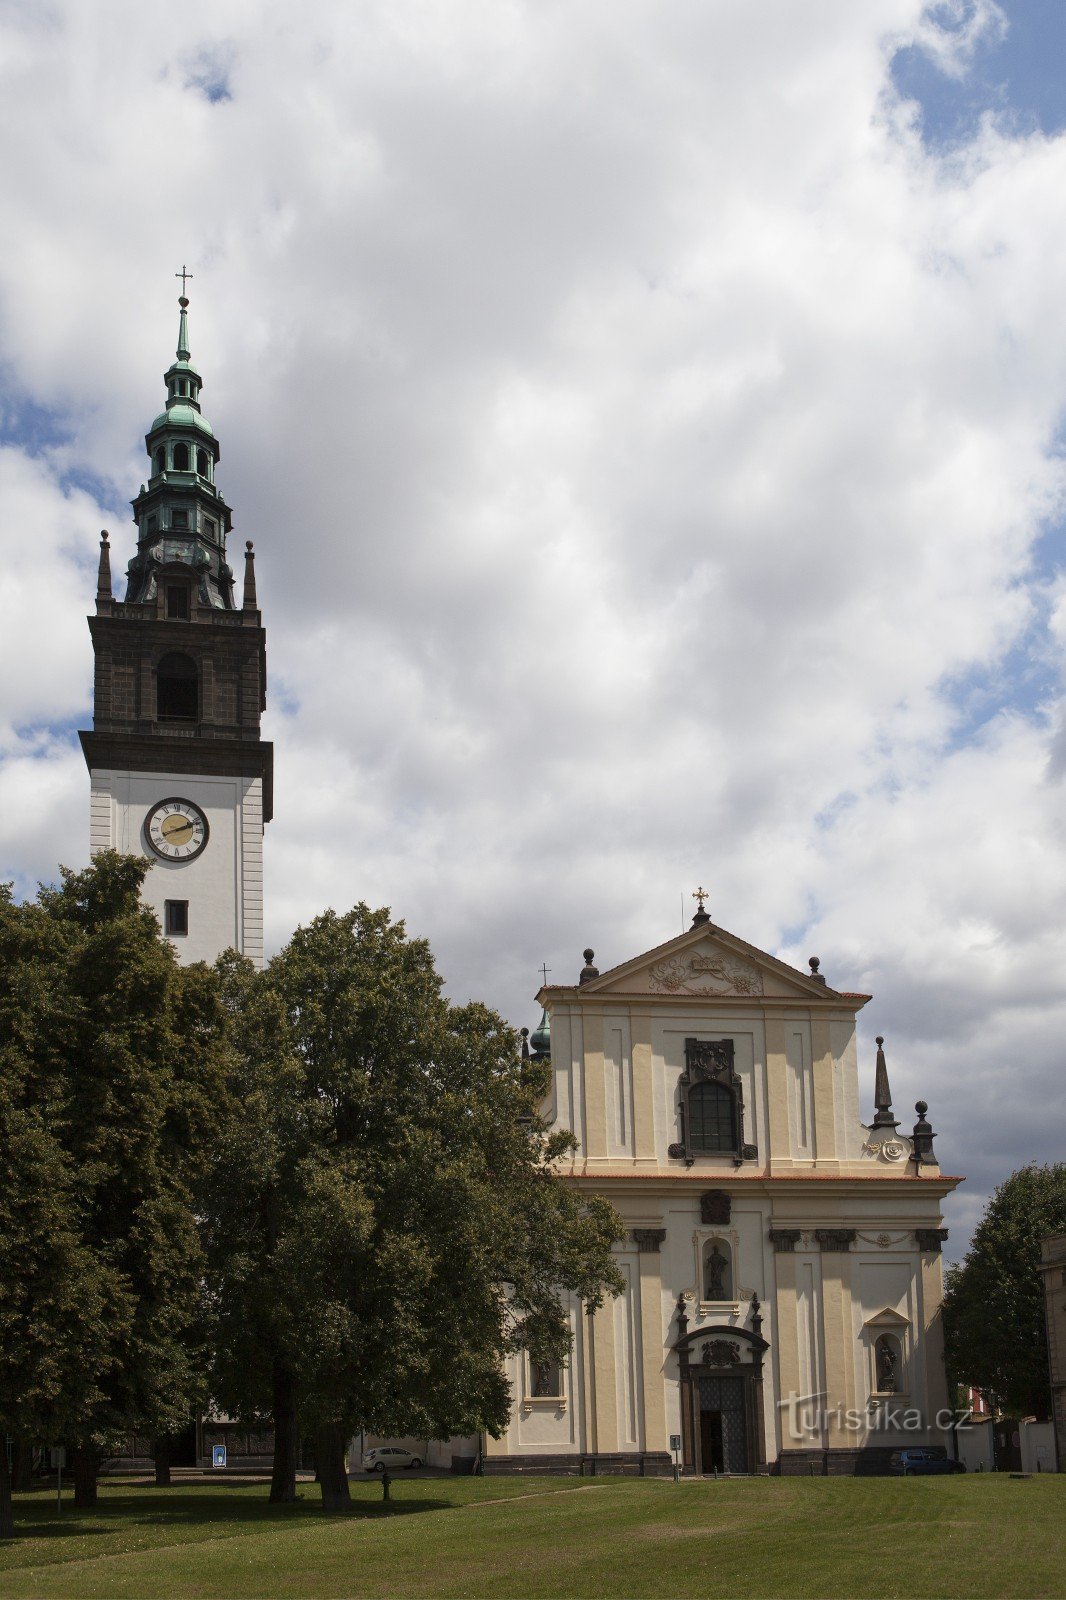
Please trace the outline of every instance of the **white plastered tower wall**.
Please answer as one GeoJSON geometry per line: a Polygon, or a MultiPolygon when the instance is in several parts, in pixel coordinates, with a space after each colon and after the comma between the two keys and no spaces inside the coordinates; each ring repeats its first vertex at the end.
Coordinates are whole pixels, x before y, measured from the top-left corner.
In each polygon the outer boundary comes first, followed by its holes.
{"type": "Polygon", "coordinates": [[[164,924],[165,902],[178,899],[188,904],[188,933],[169,936],[182,963],[213,960],[223,950],[233,947],[261,968],[264,958],[263,911],[263,785],[259,777],[105,771],[91,772],[90,853],[108,849],[146,857],[152,863],[141,896],[164,924]],[[191,861],[172,862],[157,857],[146,837],[145,819],[160,799],[181,795],[199,808],[207,819],[210,834],[204,852],[191,861]]]}
{"type": "Polygon", "coordinates": [[[677,939],[601,976],[588,966],[580,984],[541,991],[551,1024],[552,1087],[548,1115],[578,1141],[568,1181],[611,1198],[627,1229],[617,1255],[626,1292],[591,1318],[573,1307],[574,1351],[554,1406],[531,1395],[525,1357],[512,1361],[513,1414],[506,1437],[486,1444],[489,1470],[580,1465],[593,1471],[670,1471],[670,1436],[682,1436],[686,1470],[711,1470],[707,1452],[720,1447],[705,1429],[700,1399],[731,1376],[744,1390],[746,1471],[870,1471],[903,1443],[944,1443],[934,1418],[948,1403],[940,1329],[942,1198],[960,1180],[941,1175],[934,1160],[915,1161],[911,1137],[861,1121],[856,1016],[869,997],[836,993],[816,975],[802,974],[705,921],[677,939]],[[734,1153],[706,1153],[683,1136],[684,1103],[704,1048],[725,1046],[743,1122],[734,1153]],[[716,1248],[729,1276],[715,1297],[708,1290],[708,1258],[716,1248]],[[923,1417],[917,1433],[890,1424],[909,1410],[923,1417]]]}

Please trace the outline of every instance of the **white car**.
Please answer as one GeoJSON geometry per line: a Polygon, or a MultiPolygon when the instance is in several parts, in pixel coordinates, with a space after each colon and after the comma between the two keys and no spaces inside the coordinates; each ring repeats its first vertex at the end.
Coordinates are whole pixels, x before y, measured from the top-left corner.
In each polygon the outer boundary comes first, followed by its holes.
{"type": "Polygon", "coordinates": [[[420,1468],[423,1464],[422,1458],[401,1447],[381,1447],[368,1450],[363,1459],[363,1470],[369,1472],[392,1472],[399,1469],[420,1468]]]}

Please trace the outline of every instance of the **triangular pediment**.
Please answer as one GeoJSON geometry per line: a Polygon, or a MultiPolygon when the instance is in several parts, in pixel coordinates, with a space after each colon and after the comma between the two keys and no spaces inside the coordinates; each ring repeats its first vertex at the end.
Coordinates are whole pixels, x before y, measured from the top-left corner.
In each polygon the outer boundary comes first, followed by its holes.
{"type": "Polygon", "coordinates": [[[641,995],[671,997],[793,998],[805,1001],[843,998],[824,984],[710,923],[689,929],[672,940],[603,973],[581,986],[582,995],[641,995]]]}
{"type": "Polygon", "coordinates": [[[885,1307],[880,1311],[868,1317],[863,1324],[864,1328],[896,1330],[908,1328],[910,1324],[908,1318],[889,1307],[885,1307]]]}

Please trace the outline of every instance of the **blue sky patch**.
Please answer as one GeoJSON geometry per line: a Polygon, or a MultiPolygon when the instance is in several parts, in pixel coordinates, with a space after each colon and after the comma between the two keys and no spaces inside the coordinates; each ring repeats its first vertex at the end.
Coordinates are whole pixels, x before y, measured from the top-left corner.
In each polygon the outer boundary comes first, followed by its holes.
{"type": "MultiPolygon", "coordinates": [[[[1008,27],[1003,35],[992,29],[975,46],[969,69],[962,78],[950,78],[927,52],[915,45],[899,50],[892,62],[892,80],[899,94],[920,104],[923,139],[934,150],[950,151],[973,136],[981,117],[989,111],[1023,134],[1038,131],[1051,136],[1066,128],[1066,86],[1063,69],[1066,58],[1066,3],[1062,0],[999,0],[1008,27]]],[[[946,32],[960,32],[965,25],[965,16],[955,8],[941,4],[929,7],[930,17],[946,32]]]]}

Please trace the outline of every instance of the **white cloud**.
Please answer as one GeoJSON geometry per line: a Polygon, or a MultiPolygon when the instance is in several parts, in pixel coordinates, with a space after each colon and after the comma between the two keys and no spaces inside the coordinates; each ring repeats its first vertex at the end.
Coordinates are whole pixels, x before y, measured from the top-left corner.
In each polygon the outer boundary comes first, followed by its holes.
{"type": "MultiPolygon", "coordinates": [[[[991,1128],[975,1177],[984,1187],[1013,1163],[1058,1151],[1056,1028],[1063,1000],[1061,798],[1053,759],[1059,705],[1019,705],[1019,653],[1058,673],[1065,633],[1033,544],[1063,506],[1063,465],[1054,444],[1066,388],[1060,296],[1066,140],[1007,136],[990,121],[948,163],[927,152],[888,75],[892,49],[914,42],[956,74],[1000,19],[988,3],[925,11],[917,0],[751,5],[390,1],[347,8],[188,4],[182,22],[122,0],[85,10],[60,0],[47,13],[9,12],[0,26],[0,128],[21,157],[0,171],[0,212],[20,219],[18,246],[0,254],[0,327],[11,388],[62,414],[72,437],[39,461],[0,455],[12,589],[0,723],[11,730],[0,792],[27,795],[46,771],[49,805],[16,805],[2,842],[18,872],[51,873],[87,792],[73,756],[36,752],[34,728],[84,715],[90,660],[84,629],[99,508],[58,486],[68,469],[94,473],[116,505],[135,492],[173,334],[172,271],[193,266],[193,342],[240,537],[255,537],[269,644],[278,795],[266,860],[272,939],[328,902],[386,901],[432,938],[449,983],[529,1022],[539,961],[572,976],[589,941],[605,966],[675,931],[681,896],[703,880],[722,923],[878,995],[863,1029],[890,1037],[899,1104],[931,1101],[949,1167],[973,1162],[974,1127],[991,1128]],[[56,645],[38,662],[32,607],[44,598],[56,645]],[[988,716],[972,720],[978,678],[988,716]]],[[[111,519],[117,573],[132,549],[132,529],[111,519]]]]}

